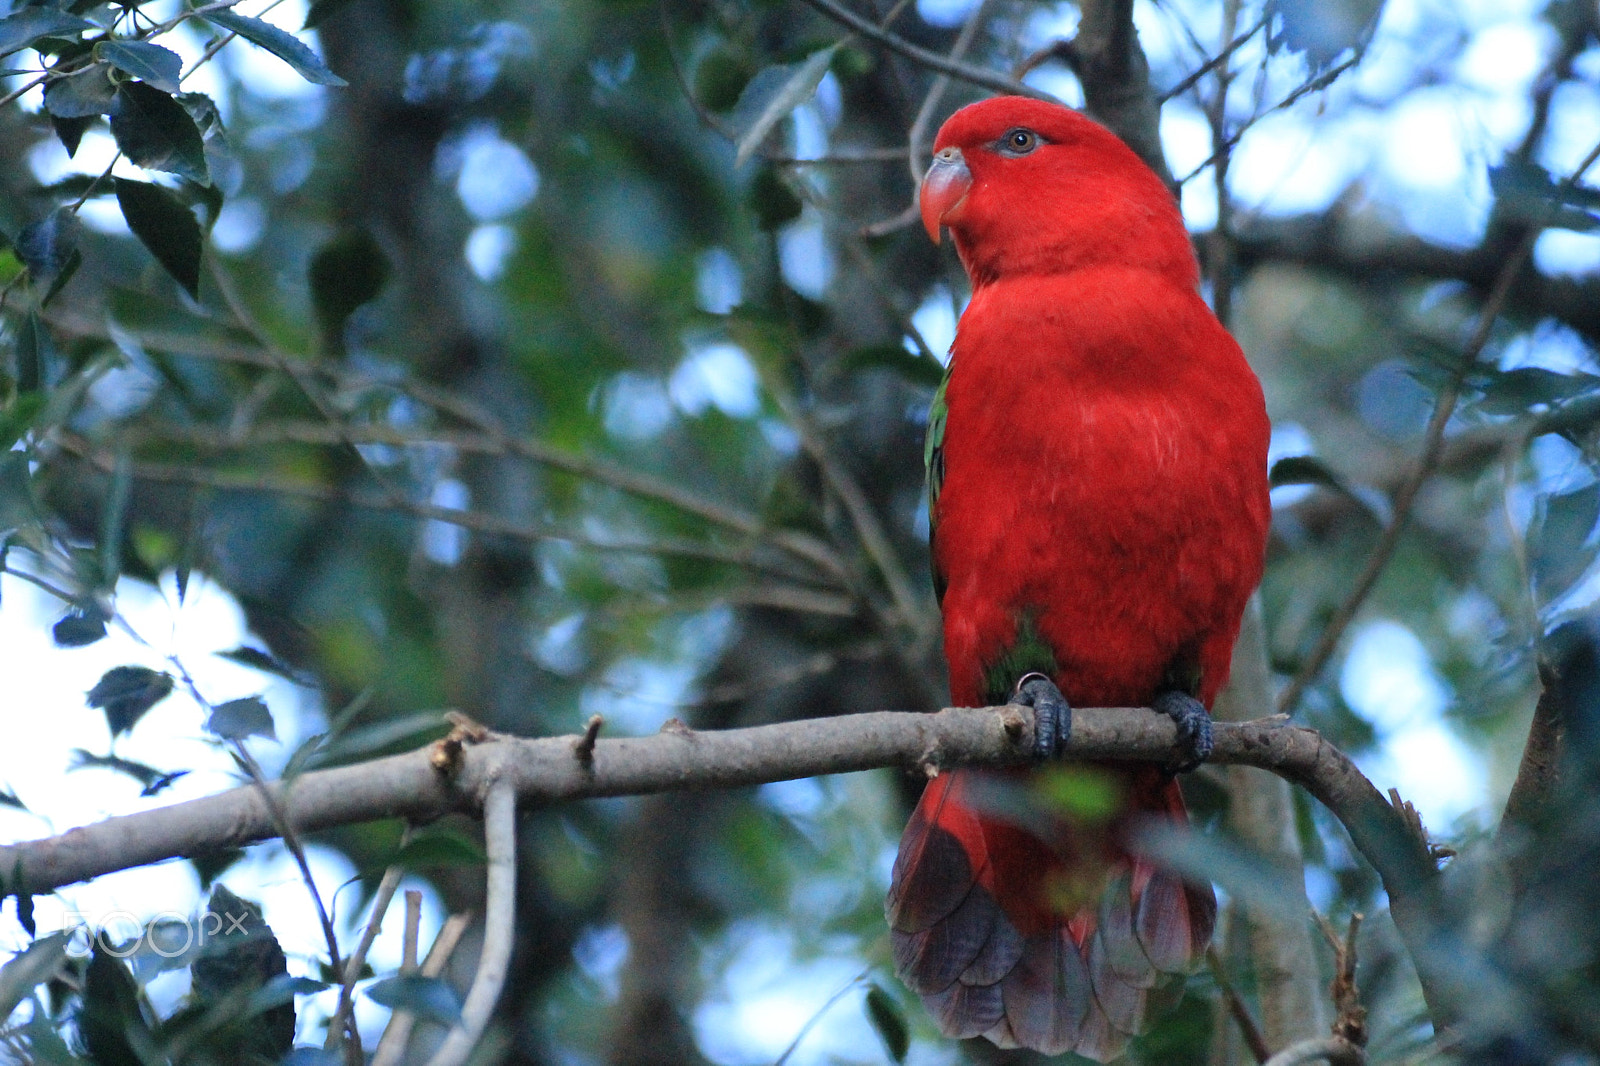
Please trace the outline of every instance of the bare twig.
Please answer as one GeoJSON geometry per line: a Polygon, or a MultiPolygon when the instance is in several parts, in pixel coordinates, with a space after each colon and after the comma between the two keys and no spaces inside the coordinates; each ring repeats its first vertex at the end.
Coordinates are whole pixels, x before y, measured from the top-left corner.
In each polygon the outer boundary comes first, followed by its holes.
{"type": "MultiPolygon", "coordinates": [[[[385,871],[375,895],[370,916],[365,926],[360,940],[345,963],[337,1008],[330,1022],[324,1049],[333,1050],[353,1009],[354,988],[371,947],[382,927],[383,919],[404,872],[399,865],[391,865],[385,871]]],[[[402,847],[411,834],[409,824],[402,836],[402,847]]]]}
{"type": "MultiPolygon", "coordinates": [[[[470,911],[450,916],[444,923],[418,973],[424,978],[437,978],[442,974],[462,936],[471,923],[472,917],[470,911]]],[[[393,1013],[374,1053],[370,1066],[397,1066],[404,1055],[416,1018],[409,1010],[397,1009],[393,1013]]],[[[407,892],[409,926],[412,896],[416,896],[420,908],[420,893],[407,892]]],[[[415,950],[413,945],[411,956],[414,964],[415,950]]]]}
{"type": "Polygon", "coordinates": [[[483,1035],[504,983],[515,938],[516,818],[517,790],[509,778],[493,780],[484,803],[485,841],[488,862],[486,910],[483,942],[476,975],[462,1006],[460,1017],[430,1061],[428,1066],[461,1066],[483,1035]]]}
{"type": "Polygon", "coordinates": [[[1223,963],[1214,946],[1207,948],[1206,959],[1226,1005],[1255,1061],[1259,1064],[1266,1063],[1271,1056],[1271,1051],[1247,1005],[1238,994],[1227,974],[1223,963]]]}
{"type": "Polygon", "coordinates": [[[804,0],[818,11],[896,53],[923,67],[996,92],[1054,101],[1054,97],[994,71],[951,60],[944,56],[913,44],[853,12],[835,0],[804,0]]]}
{"type": "Polygon", "coordinates": [[[1323,1060],[1335,1066],[1364,1066],[1367,1058],[1361,1049],[1338,1037],[1329,1037],[1299,1042],[1277,1053],[1266,1062],[1264,1066],[1302,1066],[1307,1063],[1323,1060]]]}
{"type": "Polygon", "coordinates": [[[422,894],[419,890],[408,890],[405,894],[405,921],[402,950],[402,960],[400,970],[402,974],[410,974],[416,970],[418,963],[418,948],[420,929],[422,894]]]}

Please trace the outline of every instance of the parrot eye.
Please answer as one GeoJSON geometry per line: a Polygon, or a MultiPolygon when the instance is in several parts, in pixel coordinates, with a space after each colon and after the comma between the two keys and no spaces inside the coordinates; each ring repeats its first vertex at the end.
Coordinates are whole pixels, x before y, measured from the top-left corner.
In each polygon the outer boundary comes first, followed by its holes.
{"type": "Polygon", "coordinates": [[[1036,133],[1026,128],[1015,128],[1004,134],[1000,140],[998,147],[1001,154],[1010,157],[1017,157],[1029,154],[1039,145],[1040,139],[1036,133]]]}

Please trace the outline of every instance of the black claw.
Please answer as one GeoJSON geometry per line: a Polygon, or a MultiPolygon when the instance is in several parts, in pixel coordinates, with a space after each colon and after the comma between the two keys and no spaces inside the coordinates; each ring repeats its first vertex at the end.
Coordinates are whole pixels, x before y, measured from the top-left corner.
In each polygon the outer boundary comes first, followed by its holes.
{"type": "Polygon", "coordinates": [[[1043,674],[1033,672],[1024,675],[1017,683],[1009,703],[1032,708],[1035,712],[1035,756],[1041,759],[1052,758],[1067,744],[1071,734],[1072,715],[1070,705],[1055,683],[1043,674]]]}
{"type": "Polygon", "coordinates": [[[1179,743],[1185,752],[1185,756],[1166,768],[1174,775],[1193,771],[1207,759],[1213,750],[1213,736],[1210,716],[1202,704],[1191,695],[1177,691],[1166,691],[1157,696],[1152,703],[1153,709],[1168,716],[1176,723],[1179,743]]]}

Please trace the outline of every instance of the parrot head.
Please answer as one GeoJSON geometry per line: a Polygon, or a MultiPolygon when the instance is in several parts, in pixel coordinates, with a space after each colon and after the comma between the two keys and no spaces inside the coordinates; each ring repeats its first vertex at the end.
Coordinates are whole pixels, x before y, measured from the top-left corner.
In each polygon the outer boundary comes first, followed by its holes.
{"type": "Polygon", "coordinates": [[[1197,280],[1194,258],[1177,204],[1163,182],[1113,133],[1081,114],[1062,105],[1020,97],[997,97],[967,106],[948,118],[936,137],[932,162],[918,190],[923,223],[936,244],[944,227],[949,229],[975,286],[1009,275],[1062,272],[1098,264],[1118,264],[1168,272],[1192,286],[1197,280]]]}

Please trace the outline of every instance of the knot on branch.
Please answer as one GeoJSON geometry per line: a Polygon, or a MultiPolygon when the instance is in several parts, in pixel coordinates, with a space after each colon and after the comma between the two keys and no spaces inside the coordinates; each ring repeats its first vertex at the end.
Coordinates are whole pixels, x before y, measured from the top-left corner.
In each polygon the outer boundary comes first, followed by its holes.
{"type": "Polygon", "coordinates": [[[443,717],[452,725],[451,732],[433,744],[429,753],[429,763],[435,771],[445,776],[454,776],[462,767],[465,745],[470,744],[481,744],[493,738],[494,734],[489,729],[463,713],[456,711],[447,711],[443,717]]]}

